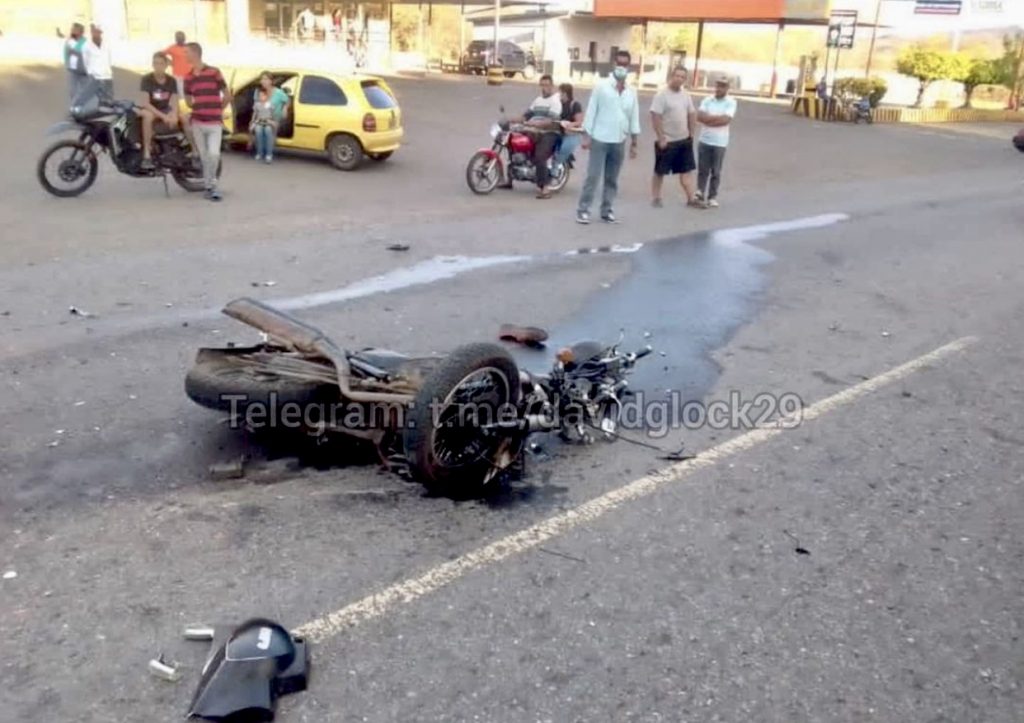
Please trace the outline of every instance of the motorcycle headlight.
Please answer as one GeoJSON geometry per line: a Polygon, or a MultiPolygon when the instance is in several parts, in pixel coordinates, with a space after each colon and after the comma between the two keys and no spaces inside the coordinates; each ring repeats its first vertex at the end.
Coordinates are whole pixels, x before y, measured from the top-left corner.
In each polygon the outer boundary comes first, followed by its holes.
{"type": "Polygon", "coordinates": [[[493,124],[490,130],[490,134],[491,138],[496,140],[501,132],[501,127],[497,124],[493,124]]]}

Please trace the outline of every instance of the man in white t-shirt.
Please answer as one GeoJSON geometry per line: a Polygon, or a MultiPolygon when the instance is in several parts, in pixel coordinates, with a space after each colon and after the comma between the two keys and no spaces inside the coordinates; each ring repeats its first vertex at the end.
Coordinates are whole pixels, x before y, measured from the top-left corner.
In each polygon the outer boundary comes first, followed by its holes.
{"type": "Polygon", "coordinates": [[[524,122],[534,130],[535,151],[534,156],[536,175],[536,182],[538,187],[537,198],[542,199],[550,198],[551,194],[547,189],[549,178],[548,160],[553,153],[559,137],[562,106],[560,94],[556,93],[552,77],[546,73],[540,79],[539,84],[541,94],[533,100],[523,117],[524,122]]]}
{"type": "Polygon", "coordinates": [[[730,135],[730,124],[736,113],[737,104],[734,98],[729,95],[729,81],[723,79],[717,81],[714,96],[707,97],[701,102],[698,112],[698,120],[704,126],[700,134],[698,153],[698,199],[703,201],[708,207],[717,208],[719,204],[717,200],[722,167],[730,135]]]}
{"type": "Polygon", "coordinates": [[[111,53],[109,43],[104,41],[102,25],[94,22],[91,26],[91,36],[89,41],[85,43],[82,52],[87,74],[100,84],[101,93],[107,102],[113,100],[113,78],[111,53]]]}

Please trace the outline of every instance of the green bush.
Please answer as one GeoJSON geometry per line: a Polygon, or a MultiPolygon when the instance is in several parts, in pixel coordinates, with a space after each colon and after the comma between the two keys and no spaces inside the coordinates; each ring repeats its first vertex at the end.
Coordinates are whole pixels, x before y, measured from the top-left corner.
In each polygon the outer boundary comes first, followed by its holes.
{"type": "Polygon", "coordinates": [[[835,83],[834,94],[844,101],[854,100],[867,97],[872,108],[878,105],[887,92],[888,88],[886,83],[883,79],[875,77],[865,79],[865,78],[846,77],[838,79],[835,83]]]}

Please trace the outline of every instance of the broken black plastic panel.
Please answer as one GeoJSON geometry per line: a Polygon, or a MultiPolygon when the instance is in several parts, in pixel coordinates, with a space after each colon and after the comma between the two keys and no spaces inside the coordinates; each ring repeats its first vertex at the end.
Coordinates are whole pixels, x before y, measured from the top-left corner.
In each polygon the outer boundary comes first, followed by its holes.
{"type": "Polygon", "coordinates": [[[274,707],[278,697],[306,690],[308,681],[309,651],[304,639],[292,635],[278,623],[265,619],[252,619],[236,627],[222,626],[186,633],[187,638],[212,640],[211,652],[203,668],[199,685],[189,710],[188,719],[202,719],[224,723],[258,723],[274,720],[274,707]]]}

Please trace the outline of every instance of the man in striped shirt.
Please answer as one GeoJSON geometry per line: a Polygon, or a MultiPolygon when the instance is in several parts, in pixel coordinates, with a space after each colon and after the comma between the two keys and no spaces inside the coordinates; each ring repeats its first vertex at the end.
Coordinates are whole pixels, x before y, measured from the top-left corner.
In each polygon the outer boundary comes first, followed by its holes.
{"type": "Polygon", "coordinates": [[[197,43],[188,43],[187,56],[193,71],[185,78],[184,89],[187,103],[191,109],[191,119],[192,137],[202,163],[206,199],[219,202],[222,196],[217,188],[218,172],[220,162],[223,126],[223,110],[232,102],[232,95],[219,69],[205,64],[202,59],[202,47],[197,43]]]}

